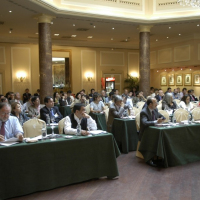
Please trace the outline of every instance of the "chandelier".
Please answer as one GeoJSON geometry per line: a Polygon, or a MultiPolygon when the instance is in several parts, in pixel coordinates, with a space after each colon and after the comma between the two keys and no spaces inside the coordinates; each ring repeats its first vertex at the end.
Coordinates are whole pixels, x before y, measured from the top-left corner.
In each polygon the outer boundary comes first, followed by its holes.
{"type": "Polygon", "coordinates": [[[200,7],[200,0],[177,0],[178,3],[183,6],[189,6],[196,7],[200,7]]]}

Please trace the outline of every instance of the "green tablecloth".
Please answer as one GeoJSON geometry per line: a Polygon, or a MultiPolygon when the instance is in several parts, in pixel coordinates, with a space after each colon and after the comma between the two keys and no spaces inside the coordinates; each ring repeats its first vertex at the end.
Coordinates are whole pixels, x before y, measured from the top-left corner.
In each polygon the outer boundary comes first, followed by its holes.
{"type": "Polygon", "coordinates": [[[120,149],[122,153],[127,153],[130,151],[134,151],[137,149],[138,137],[136,126],[135,119],[125,119],[115,118],[113,122],[112,128],[112,132],[120,149]]]}
{"type": "Polygon", "coordinates": [[[0,166],[1,175],[0,188],[0,199],[4,199],[29,194],[38,191],[47,190],[100,177],[106,176],[110,178],[115,177],[119,175],[116,159],[120,154],[112,134],[104,134],[90,137],[86,136],[75,136],[71,139],[59,138],[54,141],[46,140],[35,143],[21,143],[8,147],[0,146],[1,163],[0,166]]]}
{"type": "MultiPolygon", "coordinates": [[[[52,130],[51,126],[48,126],[47,124],[47,134],[52,134],[52,130]]],[[[57,124],[54,128],[54,134],[59,134],[59,131],[58,126],[57,124]]]]}
{"type": "Polygon", "coordinates": [[[167,128],[165,127],[149,127],[144,131],[139,150],[143,155],[146,162],[152,158],[156,155],[164,159],[164,166],[167,167],[173,166],[182,165],[200,160],[200,135],[199,133],[200,125],[187,125],[183,126],[179,126],[167,128]]]}
{"type": "Polygon", "coordinates": [[[97,128],[100,130],[102,130],[107,131],[107,127],[106,122],[105,114],[101,113],[90,113],[90,116],[95,120],[97,124],[97,128]]]}
{"type": "Polygon", "coordinates": [[[59,110],[60,112],[63,116],[64,117],[65,117],[71,114],[71,110],[70,106],[59,106],[59,110]]]}

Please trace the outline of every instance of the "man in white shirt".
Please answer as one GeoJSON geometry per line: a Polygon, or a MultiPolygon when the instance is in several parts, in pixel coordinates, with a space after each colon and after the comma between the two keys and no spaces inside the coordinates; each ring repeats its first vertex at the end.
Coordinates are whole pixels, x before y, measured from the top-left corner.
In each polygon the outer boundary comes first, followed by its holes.
{"type": "Polygon", "coordinates": [[[77,125],[80,124],[81,126],[81,135],[85,135],[84,136],[89,134],[88,129],[93,130],[97,130],[97,126],[95,120],[94,120],[87,114],[86,114],[84,105],[79,103],[77,104],[75,104],[73,108],[73,113],[66,117],[66,119],[64,123],[64,130],[65,134],[74,134],[74,136],[77,132],[77,125]]]}
{"type": "Polygon", "coordinates": [[[19,141],[23,141],[23,131],[18,119],[16,117],[12,116],[10,116],[11,108],[9,104],[7,103],[0,103],[0,141],[2,141],[15,137],[19,139],[19,141]]]}

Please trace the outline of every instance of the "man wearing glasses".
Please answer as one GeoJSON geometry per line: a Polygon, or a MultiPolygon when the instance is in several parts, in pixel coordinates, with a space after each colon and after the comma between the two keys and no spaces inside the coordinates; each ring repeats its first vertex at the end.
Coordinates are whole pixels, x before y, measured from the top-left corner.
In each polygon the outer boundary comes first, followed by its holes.
{"type": "Polygon", "coordinates": [[[0,141],[4,141],[11,138],[15,137],[19,139],[19,141],[23,141],[23,131],[18,119],[16,117],[10,116],[11,108],[9,104],[7,103],[0,103],[0,141]]]}

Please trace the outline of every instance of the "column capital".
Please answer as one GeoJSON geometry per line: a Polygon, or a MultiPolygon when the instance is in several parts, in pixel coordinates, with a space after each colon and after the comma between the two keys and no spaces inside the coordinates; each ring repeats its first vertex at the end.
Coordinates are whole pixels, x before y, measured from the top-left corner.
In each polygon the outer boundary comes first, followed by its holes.
{"type": "Polygon", "coordinates": [[[137,29],[140,31],[138,32],[150,32],[150,29],[154,26],[152,25],[139,25],[137,29]]]}
{"type": "Polygon", "coordinates": [[[57,17],[45,14],[39,14],[35,16],[34,15],[34,19],[38,20],[38,23],[51,23],[54,18],[55,18],[57,17]]]}

